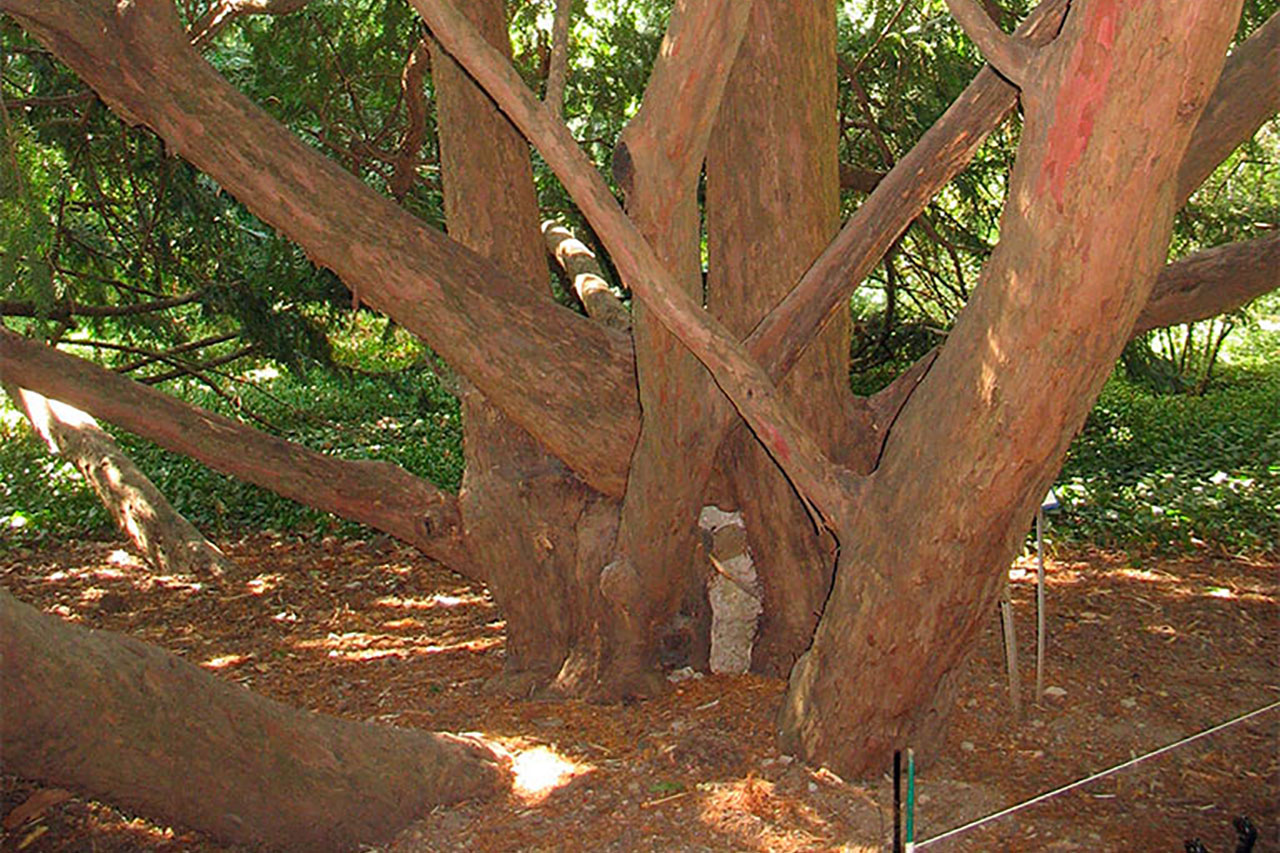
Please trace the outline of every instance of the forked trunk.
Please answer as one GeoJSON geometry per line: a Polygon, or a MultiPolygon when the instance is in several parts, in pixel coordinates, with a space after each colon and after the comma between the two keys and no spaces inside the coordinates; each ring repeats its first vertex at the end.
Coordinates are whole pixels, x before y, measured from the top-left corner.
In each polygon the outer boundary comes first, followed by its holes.
{"type": "MultiPolygon", "coordinates": [[[[835,15],[833,3],[795,4],[781,0],[757,0],[726,93],[707,157],[708,307],[742,340],[780,300],[837,233],[839,204],[836,136],[835,15]]],[[[835,558],[835,541],[812,520],[789,481],[747,429],[738,427],[720,449],[717,466],[731,500],[744,514],[751,558],[759,576],[763,610],[752,662],[754,671],[783,676],[808,644],[828,591],[835,558]]],[[[843,440],[856,416],[848,384],[849,312],[843,310],[808,347],[781,387],[831,457],[848,462],[849,453],[843,440]]]]}
{"type": "Polygon", "coordinates": [[[892,750],[907,745],[927,748],[947,707],[950,677],[992,612],[1015,546],[1134,326],[1164,260],[1176,207],[1176,171],[1196,120],[1216,83],[1239,4],[1207,6],[1194,0],[1121,5],[1109,0],[1093,0],[1073,6],[1058,40],[1023,64],[1000,69],[1022,83],[1026,122],[1001,227],[1002,238],[936,361],[892,427],[879,469],[864,482],[855,511],[840,523],[841,554],[834,588],[811,648],[793,671],[781,723],[784,747],[849,775],[883,768],[892,750]]]}

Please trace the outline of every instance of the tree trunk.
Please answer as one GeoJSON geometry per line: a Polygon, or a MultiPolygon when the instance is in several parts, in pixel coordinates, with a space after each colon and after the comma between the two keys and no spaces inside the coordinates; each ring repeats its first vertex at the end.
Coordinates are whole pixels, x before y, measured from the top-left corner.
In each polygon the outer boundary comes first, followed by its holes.
{"type": "Polygon", "coordinates": [[[53,453],[73,463],[89,483],[121,531],[134,545],[158,574],[178,573],[216,580],[235,573],[235,564],[176,511],[160,491],[91,416],[73,407],[30,390],[0,382],[12,401],[26,416],[32,427],[53,453]]]}
{"type": "MultiPolygon", "coordinates": [[[[756,0],[723,103],[707,157],[708,306],[738,338],[745,338],[828,244],[838,227],[839,193],[835,114],[835,13],[833,3],[794,4],[780,0],[756,0]]],[[[829,587],[836,542],[813,523],[790,482],[748,430],[738,428],[720,449],[717,468],[730,483],[732,497],[745,516],[750,553],[761,579],[763,611],[759,637],[752,658],[753,670],[783,676],[808,644],[829,587]]],[[[863,415],[853,404],[848,384],[849,313],[845,309],[828,324],[780,386],[786,400],[797,409],[829,455],[842,462],[865,448],[845,447],[849,426],[863,415]]],[[[859,467],[867,468],[873,460],[862,458],[859,467]]]]}
{"type": "MultiPolygon", "coordinates": [[[[451,2],[412,0],[469,74],[436,55],[450,242],[310,151],[228,87],[184,45],[165,0],[0,0],[128,117],[146,121],[183,154],[344,277],[359,297],[422,336],[475,385],[466,392],[468,475],[461,506],[389,465],[379,492],[370,467],[355,502],[326,480],[357,469],[263,441],[269,462],[217,459],[300,496],[384,522],[409,538],[471,554],[509,616],[511,680],[533,688],[555,675],[559,686],[614,695],[652,690],[663,629],[682,609],[699,637],[707,615],[696,521],[708,495],[743,507],[766,572],[767,618],[755,666],[780,672],[800,648],[828,589],[830,540],[814,532],[813,506],[823,510],[840,543],[840,566],[811,650],[795,668],[783,725],[788,746],[844,770],[877,769],[885,751],[909,739],[918,747],[936,724],[948,678],[988,611],[1014,543],[1149,292],[1188,173],[1174,174],[1225,43],[1224,5],[1169,25],[1161,3],[1119,8],[1114,0],[1080,0],[1064,35],[1026,73],[1008,60],[1031,49],[984,32],[1002,70],[985,69],[915,149],[898,162],[837,237],[810,265],[833,225],[834,160],[830,6],[792,13],[774,1],[694,0],[677,5],[641,108],[615,151],[615,175],[627,194],[629,221],[569,135],[480,37],[468,41],[451,2]],[[1016,103],[1009,79],[1023,79],[1027,124],[1000,245],[947,346],[870,401],[844,394],[839,330],[818,334],[889,245],[1016,103]],[[539,148],[603,239],[637,304],[633,338],[556,307],[547,298],[523,147],[470,82],[477,79],[539,148]],[[709,155],[710,312],[703,310],[696,186],[723,94],[726,117],[709,155]],[[448,537],[420,528],[422,505],[453,515],[448,537]],[[799,363],[793,384],[773,389],[799,363]],[[727,476],[708,484],[717,463],[727,476]]],[[[30,363],[69,358],[0,333],[0,367],[41,392],[66,382],[47,372],[28,381],[30,363]]],[[[211,455],[235,457],[238,426],[148,399],[147,406],[223,442],[211,455]]],[[[1041,43],[1053,36],[1064,3],[1051,0],[1028,28],[1041,43]]],[[[1253,93],[1229,87],[1214,96],[1256,115],[1253,93]]],[[[498,2],[470,5],[498,39],[498,2]]],[[[76,386],[51,395],[101,414],[76,386]]],[[[126,422],[140,417],[119,401],[94,401],[126,422]]],[[[1237,71],[1246,65],[1253,38],[1231,57],[1237,71]]],[[[1222,149],[1210,127],[1202,153],[1222,149]]],[[[148,434],[166,434],[166,424],[138,424],[148,434]]]]}
{"type": "Polygon", "coordinates": [[[438,804],[495,794],[507,785],[503,761],[478,740],[353,722],[292,709],[220,680],[177,657],[125,636],[73,626],[21,603],[0,588],[0,686],[5,700],[0,726],[5,771],[87,793],[162,821],[190,827],[225,841],[299,851],[348,850],[385,841],[438,804]]]}
{"type": "MultiPolygon", "coordinates": [[[[486,581],[507,622],[504,672],[489,688],[526,696],[552,686],[561,691],[590,694],[594,689],[595,668],[576,663],[557,681],[572,650],[581,657],[590,649],[599,604],[594,577],[605,561],[616,524],[616,504],[593,490],[468,382],[461,393],[466,465],[459,503],[470,552],[487,567],[486,581]]],[[[450,236],[495,264],[532,293],[549,293],[549,278],[527,143],[453,59],[433,41],[432,71],[436,94],[446,218],[450,236]]],[[[465,6],[467,16],[505,57],[511,55],[503,0],[478,0],[465,6]]]]}
{"type": "MultiPolygon", "coordinates": [[[[613,678],[619,692],[643,695],[655,690],[654,668],[661,657],[670,665],[704,664],[709,621],[704,588],[708,568],[697,526],[713,458],[697,449],[709,415],[726,405],[705,369],[643,299],[633,298],[633,334],[642,422],[630,468],[614,559],[601,575],[601,586],[610,606],[613,678]]],[[[701,220],[697,197],[698,182],[716,111],[747,23],[747,4],[704,0],[675,9],[639,111],[628,125],[615,148],[613,171],[624,191],[628,215],[681,296],[702,305],[701,220]]],[[[635,296],[641,281],[628,281],[635,296]]]]}
{"type": "Polygon", "coordinates": [[[811,647],[793,671],[781,719],[783,748],[852,776],[878,771],[897,747],[929,748],[938,733],[956,667],[991,614],[1018,541],[1125,342],[1163,262],[1176,208],[1176,171],[1197,117],[1213,88],[1239,11],[1238,3],[1206,7],[1194,0],[1120,6],[1108,0],[1074,4],[1059,38],[1025,65],[1008,63],[1002,72],[1022,81],[1026,120],[997,248],[940,354],[894,424],[877,471],[865,481],[854,513],[840,522],[841,553],[834,588],[811,647]]]}

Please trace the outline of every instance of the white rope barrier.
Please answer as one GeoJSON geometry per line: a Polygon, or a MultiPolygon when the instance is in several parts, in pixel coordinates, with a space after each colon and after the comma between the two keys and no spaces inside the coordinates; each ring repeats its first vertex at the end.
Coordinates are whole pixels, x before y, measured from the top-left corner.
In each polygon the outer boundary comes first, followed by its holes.
{"type": "Polygon", "coordinates": [[[918,849],[993,821],[1030,806],[1094,781],[1212,734],[1261,714],[1280,708],[1280,700],[1214,726],[1185,738],[1063,786],[1043,793],[1032,798],[918,842],[914,846],[918,849]]]}

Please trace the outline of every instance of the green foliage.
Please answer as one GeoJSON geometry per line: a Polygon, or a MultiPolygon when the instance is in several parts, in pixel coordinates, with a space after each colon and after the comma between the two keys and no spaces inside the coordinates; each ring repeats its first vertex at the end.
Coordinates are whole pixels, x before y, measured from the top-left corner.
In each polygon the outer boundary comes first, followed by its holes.
{"type": "MultiPolygon", "coordinates": [[[[313,371],[303,376],[266,370],[243,394],[256,397],[254,409],[273,426],[273,432],[317,450],[350,459],[367,458],[390,460],[446,489],[457,490],[463,474],[459,404],[430,356],[419,353],[412,365],[393,373],[367,375],[355,372],[313,371]]],[[[0,545],[110,532],[111,523],[95,497],[72,466],[52,456],[7,402],[0,409],[0,545]]],[[[213,471],[184,456],[171,453],[126,432],[104,425],[145,473],[154,480],[178,511],[207,533],[264,528],[295,532],[336,530],[360,536],[360,527],[213,471]]],[[[194,381],[175,389],[188,401],[225,414],[234,414],[225,400],[194,381]]]]}
{"type": "Polygon", "coordinates": [[[1065,509],[1055,528],[1059,536],[1111,546],[1179,550],[1203,543],[1230,552],[1277,552],[1280,548],[1280,360],[1274,360],[1266,371],[1251,372],[1229,367],[1227,377],[1202,396],[1158,395],[1117,375],[1108,384],[1082,432],[1073,445],[1058,482],[1065,509]]]}
{"type": "Polygon", "coordinates": [[[63,537],[107,530],[111,521],[101,503],[72,464],[51,455],[42,441],[30,430],[22,416],[10,406],[7,398],[0,392],[0,551],[8,546],[41,539],[46,536],[63,537]]]}
{"type": "Polygon", "coordinates": [[[57,151],[41,144],[26,126],[12,118],[8,109],[0,101],[0,297],[33,301],[45,319],[60,293],[56,290],[49,259],[49,247],[53,233],[49,212],[49,202],[54,193],[62,165],[57,151]]]}

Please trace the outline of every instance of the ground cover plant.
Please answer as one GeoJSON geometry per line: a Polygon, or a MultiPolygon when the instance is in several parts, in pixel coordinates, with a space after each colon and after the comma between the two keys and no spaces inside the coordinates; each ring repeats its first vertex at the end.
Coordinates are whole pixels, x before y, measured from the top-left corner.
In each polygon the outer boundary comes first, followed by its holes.
{"type": "MultiPolygon", "coordinates": [[[[1225,553],[1274,554],[1280,547],[1280,332],[1268,330],[1276,317],[1262,304],[1253,323],[1233,333],[1215,381],[1200,394],[1160,392],[1126,378],[1122,368],[1109,380],[1054,483],[1065,509],[1052,517],[1051,548],[1057,544],[1169,552],[1208,549],[1225,553]]],[[[338,454],[389,459],[452,490],[461,482],[462,432],[456,397],[426,361],[402,372],[384,373],[385,363],[369,360],[358,373],[343,375],[316,372],[303,378],[273,369],[271,379],[256,381],[262,392],[244,391],[258,414],[286,435],[338,454]]],[[[6,529],[0,548],[114,535],[112,522],[72,464],[52,456],[7,401],[2,401],[4,440],[0,447],[0,520],[6,529]]],[[[181,512],[202,527],[223,536],[265,529],[297,535],[376,536],[376,531],[300,505],[216,472],[121,430],[113,431],[132,456],[158,479],[181,512]]],[[[192,385],[185,394],[191,402],[216,410],[235,411],[214,395],[192,385]]],[[[378,332],[358,339],[377,342],[378,332]]]]}

